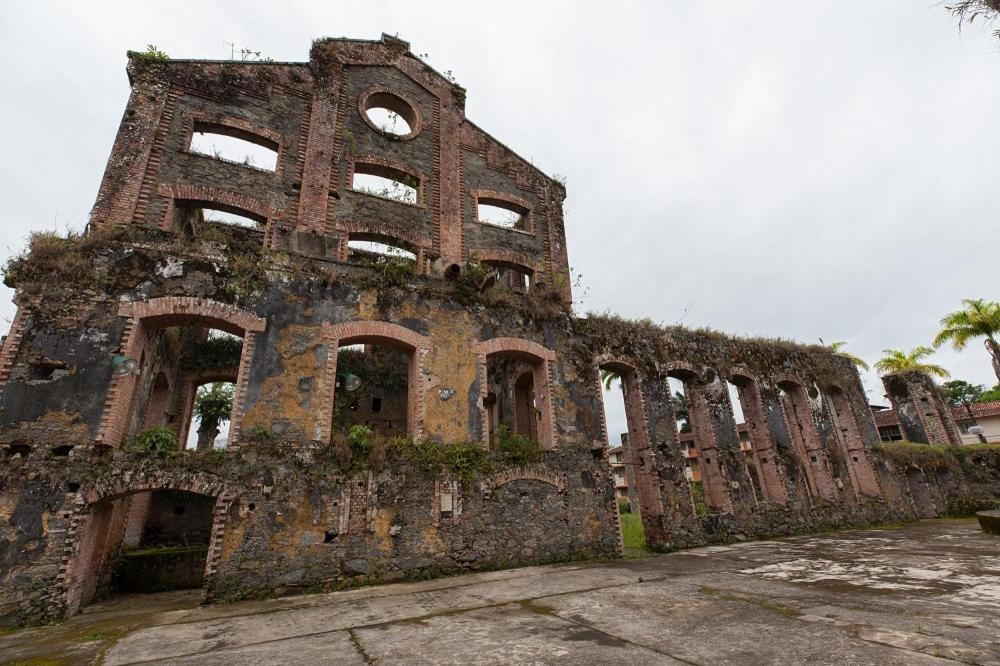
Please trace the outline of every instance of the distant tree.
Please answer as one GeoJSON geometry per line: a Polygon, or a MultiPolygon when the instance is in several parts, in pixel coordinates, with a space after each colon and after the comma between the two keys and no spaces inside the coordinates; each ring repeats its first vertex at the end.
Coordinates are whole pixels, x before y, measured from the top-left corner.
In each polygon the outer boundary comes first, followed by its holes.
{"type": "Polygon", "coordinates": [[[953,406],[959,406],[972,404],[978,402],[985,388],[981,385],[975,385],[963,380],[951,380],[942,385],[945,394],[945,398],[948,403],[953,406]]]}
{"type": "Polygon", "coordinates": [[[996,386],[982,393],[979,397],[978,402],[982,403],[989,402],[1000,401],[1000,382],[996,386]]]}
{"type": "Polygon", "coordinates": [[[941,319],[941,329],[933,341],[936,348],[949,341],[955,349],[960,351],[973,339],[983,338],[985,346],[992,358],[992,367],[999,381],[1000,379],[1000,318],[1000,302],[977,299],[963,299],[964,309],[949,313],[941,319]]]}
{"type": "MultiPolygon", "coordinates": [[[[960,25],[965,22],[971,24],[980,18],[987,23],[996,23],[1000,18],[1000,0],[958,0],[946,7],[958,20],[960,25]]],[[[1000,39],[1000,28],[992,33],[1000,39]]]]}
{"type": "Polygon", "coordinates": [[[921,361],[933,354],[934,350],[925,346],[918,346],[908,353],[901,350],[893,349],[883,350],[884,357],[874,364],[874,369],[883,374],[889,374],[907,371],[917,371],[942,378],[946,378],[950,376],[948,372],[942,366],[921,361]]]}
{"type": "MultiPolygon", "coordinates": [[[[842,350],[847,345],[846,341],[835,341],[826,346],[835,354],[848,360],[858,367],[866,371],[870,369],[869,365],[864,360],[859,357],[842,350]]],[[[823,343],[822,337],[819,342],[823,343]]]]}
{"type": "MultiPolygon", "coordinates": [[[[978,401],[983,392],[983,387],[980,385],[973,385],[963,380],[953,380],[943,384],[942,389],[946,396],[946,400],[951,406],[963,407],[969,420],[969,425],[978,425],[971,407],[972,404],[978,401]]],[[[980,442],[986,443],[986,438],[981,432],[978,436],[980,442]]]]}
{"type": "Polygon", "coordinates": [[[204,385],[199,388],[196,395],[194,413],[199,419],[197,450],[200,451],[212,448],[212,444],[219,433],[221,425],[229,420],[233,404],[233,385],[226,383],[217,382],[210,385],[204,385]]]}

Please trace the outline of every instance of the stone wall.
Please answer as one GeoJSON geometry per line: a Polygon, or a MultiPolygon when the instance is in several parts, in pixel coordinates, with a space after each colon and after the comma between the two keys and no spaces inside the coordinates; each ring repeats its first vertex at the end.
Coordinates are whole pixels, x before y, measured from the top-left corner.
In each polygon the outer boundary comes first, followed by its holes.
{"type": "Polygon", "coordinates": [[[155,60],[133,54],[128,68],[133,90],[85,236],[62,239],[42,234],[8,266],[7,281],[17,288],[18,313],[0,356],[0,619],[9,624],[50,620],[77,611],[109,588],[118,555],[157,530],[177,533],[189,518],[208,528],[204,575],[207,599],[232,599],[523,564],[620,555],[621,544],[598,374],[608,368],[622,377],[630,434],[628,452],[648,546],[661,550],[938,515],[997,496],[996,458],[931,467],[884,457],[855,367],[827,348],[571,314],[562,211],[563,188],[464,118],[465,90],[418,60],[401,40],[384,36],[381,41],[318,40],[307,63],[231,63],[155,60]],[[405,437],[351,437],[336,425],[338,349],[351,344],[390,348],[406,374],[406,397],[392,408],[406,420],[405,437]],[[187,431],[195,382],[236,380],[226,449],[185,453],[168,435],[187,431]],[[275,147],[279,166],[272,172],[191,152],[190,134],[205,127],[275,147]],[[352,190],[353,172],[414,177],[420,199],[412,205],[352,190]],[[192,356],[211,328],[241,337],[242,342],[215,366],[191,369],[192,356]],[[411,249],[417,258],[357,261],[346,244],[358,239],[390,241],[411,249]],[[201,208],[247,214],[260,228],[177,224],[201,208]],[[410,135],[392,136],[370,123],[364,111],[378,101],[406,117],[410,135]],[[477,202],[508,205],[522,214],[517,230],[479,222],[477,202]],[[692,428],[690,448],[680,442],[670,379],[683,382],[692,428]],[[493,272],[497,266],[531,273],[528,293],[513,289],[493,272]],[[180,520],[163,497],[196,494],[198,511],[180,520]],[[747,421],[749,451],[740,441],[732,400],[738,400],[747,421]],[[694,458],[703,475],[700,489],[687,481],[684,464],[694,458]]]}

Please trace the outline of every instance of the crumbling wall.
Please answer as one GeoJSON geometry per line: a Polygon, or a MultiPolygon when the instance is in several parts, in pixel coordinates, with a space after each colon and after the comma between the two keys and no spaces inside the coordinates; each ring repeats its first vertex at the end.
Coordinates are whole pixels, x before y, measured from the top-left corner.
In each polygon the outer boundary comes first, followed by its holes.
{"type": "Polygon", "coordinates": [[[914,518],[995,497],[997,458],[928,469],[883,456],[855,367],[825,348],[601,317],[572,317],[562,210],[564,188],[464,118],[465,89],[414,57],[404,41],[384,35],[380,42],[318,39],[307,63],[230,63],[162,60],[132,53],[128,69],[133,88],[85,237],[41,235],[6,267],[20,309],[0,355],[0,615],[4,623],[39,622],[75,612],[108,589],[116,557],[152,530],[168,531],[180,523],[149,498],[152,492],[196,493],[199,517],[212,514],[204,572],[207,598],[227,599],[542,562],[618,555],[621,543],[611,470],[607,458],[598,369],[609,368],[623,377],[630,434],[628,450],[648,545],[657,550],[914,518]],[[406,396],[393,407],[406,416],[405,438],[335,427],[339,348],[357,344],[387,347],[406,373],[406,396]],[[225,380],[235,383],[227,448],[184,453],[157,425],[184,434],[197,382],[225,380]],[[193,153],[189,139],[201,127],[275,147],[279,159],[273,172],[193,153]],[[415,188],[418,199],[409,203],[354,190],[353,173],[396,175],[415,188]],[[243,337],[222,360],[185,368],[185,360],[209,327],[243,337]],[[685,383],[694,448],[681,445],[669,378],[685,383]],[[372,124],[364,112],[377,101],[404,116],[412,131],[399,137],[372,124]],[[410,250],[416,259],[350,254],[350,240],[384,241],[410,250]],[[727,381],[751,415],[750,460],[741,443],[727,381]],[[482,223],[479,205],[504,205],[519,217],[511,229],[482,223]],[[245,214],[258,228],[204,223],[201,208],[245,214]],[[684,465],[694,456],[704,476],[700,486],[687,481],[684,465]],[[512,288],[511,272],[531,276],[530,290],[512,288]],[[762,489],[755,494],[748,468],[753,464],[762,489]],[[504,435],[503,420],[523,437],[504,435]]]}

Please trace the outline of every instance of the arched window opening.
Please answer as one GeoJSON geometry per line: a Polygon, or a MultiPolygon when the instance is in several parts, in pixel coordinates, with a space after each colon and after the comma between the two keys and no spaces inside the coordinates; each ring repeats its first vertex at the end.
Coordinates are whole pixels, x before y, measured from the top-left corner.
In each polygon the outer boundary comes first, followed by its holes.
{"type": "Polygon", "coordinates": [[[412,351],[398,346],[372,342],[353,342],[339,346],[337,356],[332,429],[335,438],[346,440],[353,426],[368,427],[376,437],[385,439],[408,435],[408,415],[412,351]]]}
{"type": "Polygon", "coordinates": [[[419,130],[419,119],[415,110],[409,103],[400,97],[388,92],[380,91],[371,93],[362,98],[362,110],[367,121],[371,127],[385,134],[400,138],[409,138],[415,135],[419,130]]]}
{"type": "Polygon", "coordinates": [[[668,372],[668,381],[678,438],[685,452],[687,466],[685,472],[688,477],[692,503],[697,514],[703,517],[711,512],[731,511],[732,505],[724,481],[714,434],[707,411],[707,405],[695,373],[685,369],[675,369],[668,372]]]}
{"type": "Polygon", "coordinates": [[[754,455],[753,445],[740,398],[738,388],[732,381],[727,381],[726,386],[737,432],[740,452],[742,456],[743,467],[750,481],[752,493],[756,502],[763,501],[764,497],[761,480],[757,467],[757,461],[754,455]]]}
{"type": "Polygon", "coordinates": [[[847,396],[841,388],[832,385],[825,391],[828,408],[839,444],[842,450],[855,492],[872,497],[877,497],[881,495],[876,477],[870,463],[854,414],[847,396]]]}
{"type": "Polygon", "coordinates": [[[747,472],[754,486],[755,497],[760,501],[765,500],[780,504],[787,503],[787,493],[783,482],[756,384],[751,378],[735,374],[727,384],[739,435],[740,447],[745,459],[747,472]]]}
{"type": "Polygon", "coordinates": [[[657,524],[663,513],[657,482],[652,446],[647,427],[638,375],[632,367],[621,362],[607,362],[599,365],[602,397],[602,419],[620,519],[622,543],[627,552],[635,552],[646,547],[649,542],[646,535],[656,535],[659,528],[657,524]]]}
{"type": "Polygon", "coordinates": [[[519,446],[533,442],[542,449],[552,448],[554,429],[549,378],[549,362],[554,359],[554,352],[532,341],[515,338],[494,338],[473,344],[480,361],[480,404],[483,428],[482,439],[496,446],[519,446]],[[526,443],[507,437],[523,438],[526,443]]]}
{"type": "Polygon", "coordinates": [[[828,500],[834,500],[837,494],[826,454],[822,447],[813,414],[810,396],[803,385],[789,380],[778,382],[779,395],[786,417],[787,428],[792,441],[794,451],[799,459],[799,468],[803,470],[809,494],[828,500]]]}
{"type": "Polygon", "coordinates": [[[206,123],[196,123],[189,147],[190,151],[223,161],[273,172],[277,169],[278,144],[273,141],[248,132],[225,126],[206,123]]]}
{"type": "Polygon", "coordinates": [[[144,351],[134,371],[138,379],[135,404],[132,409],[132,424],[125,436],[128,444],[145,448],[187,450],[205,450],[225,447],[234,405],[235,385],[242,352],[243,336],[213,328],[203,320],[172,326],[168,318],[161,326],[146,326],[144,351]]]}
{"type": "Polygon", "coordinates": [[[210,546],[216,502],[216,497],[181,490],[159,489],[142,491],[99,501],[89,507],[76,554],[70,565],[71,576],[68,581],[68,604],[72,613],[95,600],[121,594],[150,593],[203,587],[210,546]]]}
{"type": "Polygon", "coordinates": [[[492,271],[492,275],[486,279],[493,282],[494,288],[502,288],[517,293],[529,293],[534,281],[534,272],[528,267],[513,263],[500,261],[489,260],[481,262],[492,271]]]}
{"type": "Polygon", "coordinates": [[[487,368],[488,394],[495,396],[495,403],[491,409],[496,416],[490,426],[489,440],[495,444],[501,436],[510,433],[516,434],[537,442],[541,415],[535,391],[535,365],[531,360],[513,356],[495,355],[488,358],[487,368]]]}
{"type": "Polygon", "coordinates": [[[355,162],[352,183],[352,190],[389,200],[416,205],[421,203],[420,181],[418,177],[395,168],[379,164],[360,162],[355,162]]]}
{"type": "Polygon", "coordinates": [[[508,201],[484,196],[477,198],[477,218],[480,223],[515,230],[530,232],[529,223],[529,210],[522,206],[508,201]]]}

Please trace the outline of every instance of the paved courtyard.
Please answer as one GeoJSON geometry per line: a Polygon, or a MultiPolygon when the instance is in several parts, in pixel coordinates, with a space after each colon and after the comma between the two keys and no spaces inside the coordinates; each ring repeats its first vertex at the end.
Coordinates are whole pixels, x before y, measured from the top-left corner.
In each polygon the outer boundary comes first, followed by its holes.
{"type": "Polygon", "coordinates": [[[0,634],[0,661],[36,664],[279,664],[746,664],[769,663],[856,664],[1000,664],[1000,537],[984,535],[973,520],[939,520],[892,529],[862,530],[704,548],[642,559],[603,563],[544,566],[274,600],[197,608],[197,594],[184,592],[117,599],[91,608],[61,625],[0,634]]]}

